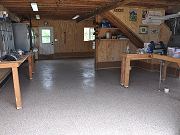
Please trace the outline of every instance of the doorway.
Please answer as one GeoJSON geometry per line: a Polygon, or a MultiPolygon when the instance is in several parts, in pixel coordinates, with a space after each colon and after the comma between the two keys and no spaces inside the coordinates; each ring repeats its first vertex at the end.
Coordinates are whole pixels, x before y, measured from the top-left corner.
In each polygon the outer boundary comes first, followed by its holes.
{"type": "Polygon", "coordinates": [[[39,54],[44,55],[50,55],[54,54],[54,36],[53,27],[41,27],[39,28],[40,38],[40,43],[39,50],[39,54]]]}

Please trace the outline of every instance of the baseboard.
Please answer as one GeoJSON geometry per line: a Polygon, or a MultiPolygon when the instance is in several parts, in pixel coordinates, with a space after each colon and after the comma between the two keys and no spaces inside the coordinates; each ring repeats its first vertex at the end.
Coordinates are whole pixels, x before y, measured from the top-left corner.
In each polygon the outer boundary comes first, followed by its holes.
{"type": "Polygon", "coordinates": [[[94,56],[94,52],[69,52],[65,53],[56,53],[52,55],[39,55],[39,59],[41,60],[45,60],[46,59],[47,60],[54,59],[69,58],[93,58],[94,56]]]}
{"type": "Polygon", "coordinates": [[[96,69],[96,70],[110,68],[119,68],[121,64],[121,62],[120,61],[116,61],[114,62],[100,62],[96,63],[95,67],[96,69]]]}
{"type": "MultiPolygon", "coordinates": [[[[120,68],[121,64],[121,61],[114,61],[112,62],[100,62],[96,63],[95,67],[97,71],[98,70],[101,69],[114,68],[120,68]]],[[[131,66],[134,66],[135,62],[133,62],[135,61],[131,62],[131,66]]]]}

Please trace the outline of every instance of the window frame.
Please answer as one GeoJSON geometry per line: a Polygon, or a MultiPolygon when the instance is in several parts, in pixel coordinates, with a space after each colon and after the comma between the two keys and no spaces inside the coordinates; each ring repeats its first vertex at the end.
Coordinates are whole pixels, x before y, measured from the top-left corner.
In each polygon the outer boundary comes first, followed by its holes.
{"type": "Polygon", "coordinates": [[[83,41],[86,42],[91,42],[95,40],[95,35],[94,34],[95,30],[94,29],[96,28],[92,27],[84,27],[84,34],[83,32],[84,36],[83,39],[84,37],[83,41]],[[86,40],[85,35],[85,29],[89,29],[88,32],[88,40],[86,40]],[[93,31],[92,32],[92,30],[93,30],[93,31]]]}
{"type": "Polygon", "coordinates": [[[41,31],[41,40],[42,44],[50,44],[51,42],[51,30],[47,28],[42,28],[41,31]],[[48,36],[43,36],[43,30],[48,30],[50,35],[48,36]],[[49,42],[43,42],[43,38],[49,38],[49,42]]]}

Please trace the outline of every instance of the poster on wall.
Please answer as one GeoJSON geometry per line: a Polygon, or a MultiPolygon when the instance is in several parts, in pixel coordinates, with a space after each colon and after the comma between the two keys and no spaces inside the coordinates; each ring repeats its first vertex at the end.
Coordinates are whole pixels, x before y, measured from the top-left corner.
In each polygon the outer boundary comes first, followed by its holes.
{"type": "Polygon", "coordinates": [[[150,29],[150,34],[159,34],[160,32],[161,31],[157,28],[156,30],[155,28],[153,29],[154,28],[150,29]]]}
{"type": "Polygon", "coordinates": [[[142,13],[142,20],[145,20],[148,14],[148,11],[147,10],[143,10],[142,13]]]}
{"type": "Polygon", "coordinates": [[[139,34],[148,34],[148,26],[139,26],[139,34]]]}
{"type": "Polygon", "coordinates": [[[161,18],[163,17],[163,13],[160,11],[148,11],[146,17],[145,15],[145,19],[142,19],[142,24],[148,24],[155,25],[159,25],[165,21],[162,20],[157,18],[161,18]],[[156,18],[157,19],[150,19],[152,18],[156,18]]]}
{"type": "Polygon", "coordinates": [[[124,12],[124,9],[120,8],[116,8],[115,10],[114,8],[114,12],[124,12]]]}
{"type": "Polygon", "coordinates": [[[137,10],[133,9],[132,8],[129,12],[130,16],[129,17],[130,21],[135,21],[133,22],[137,21],[137,10]]]}

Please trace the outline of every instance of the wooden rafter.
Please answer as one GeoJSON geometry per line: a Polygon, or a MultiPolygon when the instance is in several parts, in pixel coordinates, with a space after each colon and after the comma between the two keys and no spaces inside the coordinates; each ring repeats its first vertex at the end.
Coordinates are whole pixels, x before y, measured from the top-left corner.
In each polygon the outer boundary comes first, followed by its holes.
{"type": "Polygon", "coordinates": [[[91,17],[97,14],[110,10],[119,6],[139,6],[150,7],[154,8],[159,7],[170,9],[169,6],[172,9],[173,6],[178,8],[179,5],[180,7],[180,0],[129,0],[0,0],[0,5],[2,5],[8,9],[12,12],[16,14],[20,17],[25,16],[23,17],[28,17],[30,16],[35,17],[36,14],[40,14],[41,18],[48,19],[56,19],[69,20],[76,15],[80,15],[80,18],[78,18],[78,22],[91,17]],[[30,2],[38,2],[39,12],[33,12],[30,5],[30,2]]]}

